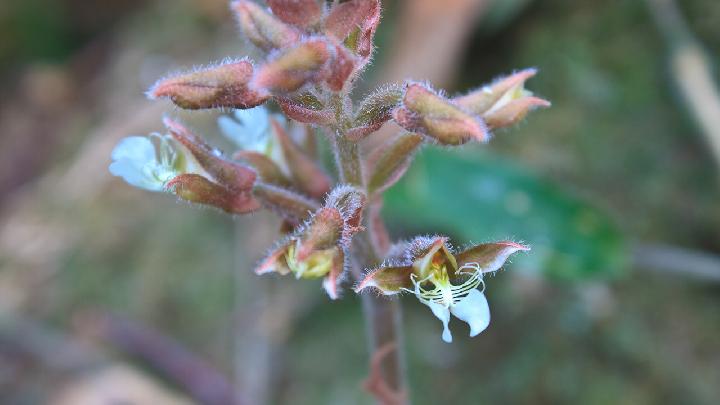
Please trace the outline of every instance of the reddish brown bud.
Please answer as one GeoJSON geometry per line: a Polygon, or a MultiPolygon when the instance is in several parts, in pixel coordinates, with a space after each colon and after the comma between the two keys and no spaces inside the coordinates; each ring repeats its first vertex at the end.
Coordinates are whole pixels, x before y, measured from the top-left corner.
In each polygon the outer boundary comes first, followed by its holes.
{"type": "Polygon", "coordinates": [[[315,38],[302,43],[293,48],[286,50],[261,68],[254,79],[253,87],[260,89],[266,89],[272,92],[292,92],[297,90],[307,83],[322,80],[325,73],[325,64],[331,58],[327,42],[315,38]]]}
{"type": "Polygon", "coordinates": [[[321,102],[316,98],[308,93],[306,93],[298,97],[289,98],[283,97],[275,97],[275,99],[285,115],[289,118],[302,123],[321,125],[327,126],[336,120],[332,111],[324,108],[321,102]]]}
{"type": "Polygon", "coordinates": [[[418,83],[409,83],[406,88],[402,107],[396,109],[393,113],[394,120],[402,127],[412,132],[418,132],[426,135],[445,145],[460,145],[474,139],[483,142],[489,138],[489,134],[480,118],[465,111],[451,102],[418,83]]]}
{"type": "Polygon", "coordinates": [[[413,133],[405,133],[390,139],[382,145],[378,147],[370,157],[369,162],[371,168],[368,184],[368,192],[372,194],[382,192],[397,182],[407,170],[414,155],[421,145],[423,140],[423,136],[413,133]]]}
{"type": "Polygon", "coordinates": [[[332,8],[325,22],[325,26],[326,32],[341,41],[352,50],[364,58],[368,58],[372,52],[373,46],[373,38],[379,22],[381,8],[379,0],[351,0],[346,2],[338,4],[332,8]]]}
{"type": "Polygon", "coordinates": [[[224,158],[201,139],[192,133],[179,123],[168,118],[164,118],[164,123],[175,140],[182,144],[193,156],[201,167],[219,183],[231,190],[249,192],[252,188],[257,176],[253,170],[239,163],[228,160],[224,158]]]}
{"type": "Polygon", "coordinates": [[[331,207],[339,211],[342,215],[343,223],[342,238],[340,243],[344,248],[348,248],[354,234],[363,230],[361,225],[363,212],[367,199],[365,193],[354,187],[345,185],[341,185],[332,190],[328,195],[325,203],[325,207],[331,207]]]}
{"type": "Polygon", "coordinates": [[[198,109],[226,107],[244,109],[255,107],[265,102],[269,97],[253,90],[248,89],[248,84],[253,74],[253,68],[251,63],[245,60],[223,63],[216,66],[203,69],[193,72],[178,75],[158,81],[148,92],[149,98],[168,98],[179,107],[186,109],[198,109]]]}
{"type": "Polygon", "coordinates": [[[301,27],[309,27],[318,23],[323,11],[317,0],[266,0],[274,15],[275,15],[284,22],[301,27]]]}
{"type": "Polygon", "coordinates": [[[237,0],[232,3],[231,7],[236,13],[241,28],[243,32],[254,45],[263,50],[268,51],[287,48],[297,43],[300,37],[300,33],[274,16],[258,5],[248,0],[237,0]]]}
{"type": "Polygon", "coordinates": [[[295,222],[299,222],[307,218],[313,212],[320,207],[317,203],[303,196],[288,189],[263,183],[257,183],[253,189],[253,194],[260,202],[264,207],[273,211],[283,218],[289,219],[295,222]]]}
{"type": "Polygon", "coordinates": [[[258,209],[260,205],[248,192],[244,191],[231,190],[221,185],[215,183],[198,174],[181,174],[170,181],[166,186],[168,190],[184,200],[192,202],[215,207],[232,214],[244,214],[258,209]]]}
{"type": "Polygon", "coordinates": [[[331,183],[329,178],[318,166],[315,162],[311,159],[294,143],[285,130],[276,120],[272,119],[271,123],[278,139],[288,166],[291,177],[299,189],[312,197],[319,198],[323,196],[329,191],[331,183]]]}
{"type": "Polygon", "coordinates": [[[329,67],[329,73],[326,82],[331,90],[338,92],[342,90],[349,81],[350,77],[354,73],[357,64],[356,57],[346,50],[345,46],[339,45],[335,45],[334,48],[335,52],[332,62],[329,67]]]}
{"type": "Polygon", "coordinates": [[[324,207],[317,211],[313,216],[309,224],[300,237],[299,243],[297,249],[297,259],[301,261],[306,259],[316,250],[323,250],[338,245],[342,237],[344,222],[340,211],[335,208],[324,207]]]}
{"type": "Polygon", "coordinates": [[[453,99],[456,103],[471,112],[481,115],[490,129],[500,128],[510,126],[523,119],[528,112],[534,108],[551,106],[549,102],[541,98],[533,97],[531,92],[524,89],[524,83],[536,74],[536,69],[525,69],[509,76],[497,80],[491,84],[482,87],[466,95],[453,99]]]}
{"type": "Polygon", "coordinates": [[[254,168],[263,182],[277,185],[282,187],[286,187],[290,186],[290,182],[276,163],[265,154],[253,151],[240,150],[233,155],[233,159],[245,161],[254,168]]]}

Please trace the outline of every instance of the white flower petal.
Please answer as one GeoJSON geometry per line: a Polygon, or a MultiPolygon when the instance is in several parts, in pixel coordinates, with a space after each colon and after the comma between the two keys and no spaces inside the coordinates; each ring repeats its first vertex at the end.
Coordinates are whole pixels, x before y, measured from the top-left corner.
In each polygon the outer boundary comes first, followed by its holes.
{"type": "Polygon", "coordinates": [[[435,303],[430,301],[422,300],[422,302],[430,308],[435,316],[440,319],[443,324],[443,329],[442,338],[444,342],[451,343],[452,341],[452,335],[449,329],[450,312],[448,308],[440,304],[435,303]]]}
{"type": "Polygon", "coordinates": [[[450,310],[454,316],[468,323],[470,327],[470,336],[473,337],[485,330],[489,326],[490,320],[490,311],[487,299],[481,291],[474,289],[457,304],[451,307],[450,310]]]}
{"type": "Polygon", "coordinates": [[[158,161],[155,149],[155,145],[150,139],[145,137],[132,136],[122,139],[114,149],[111,154],[113,161],[109,166],[109,171],[114,175],[123,178],[127,183],[136,187],[151,191],[164,191],[164,186],[166,182],[179,174],[171,167],[172,163],[168,161],[165,165],[158,161]]]}
{"type": "Polygon", "coordinates": [[[136,167],[136,162],[126,159],[112,162],[108,169],[114,176],[122,177],[124,181],[133,186],[151,191],[163,191],[164,182],[160,181],[156,178],[150,175],[141,168],[136,167]]]}
{"type": "Polygon", "coordinates": [[[112,151],[111,156],[112,160],[118,160],[127,159],[140,162],[146,162],[155,160],[155,148],[152,142],[147,137],[139,136],[129,136],[121,140],[112,151]]]}

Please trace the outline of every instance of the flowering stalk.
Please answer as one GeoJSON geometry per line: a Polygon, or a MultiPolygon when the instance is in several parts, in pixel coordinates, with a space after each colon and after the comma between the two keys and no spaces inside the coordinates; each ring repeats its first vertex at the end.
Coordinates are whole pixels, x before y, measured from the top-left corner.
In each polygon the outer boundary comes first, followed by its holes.
{"type": "Polygon", "coordinates": [[[265,208],[282,217],[282,237],[255,268],[255,272],[317,281],[331,300],[340,299],[347,286],[361,294],[372,355],[371,375],[364,386],[383,404],[407,403],[409,395],[404,371],[399,300],[386,299],[383,295],[412,294],[443,323],[442,340],[452,342],[451,315],[469,324],[471,337],[479,334],[490,324],[490,309],[485,293],[484,274],[497,272],[511,255],[530,248],[511,241],[490,242],[455,250],[443,236],[421,236],[392,245],[380,215],[383,192],[400,180],[410,165],[416,152],[425,144],[456,146],[471,142],[488,142],[492,131],[518,123],[532,108],[548,106],[548,102],[531,94],[523,86],[537,71],[527,68],[460,97],[450,98],[425,83],[411,81],[381,87],[354,106],[351,94],[354,84],[372,57],[373,39],[380,17],[380,0],[355,0],[327,2],[319,0],[267,0],[267,9],[250,0],[238,0],[231,2],[242,32],[264,57],[258,65],[247,59],[230,59],[207,68],[162,79],[147,92],[151,98],[166,98],[183,109],[234,108],[232,114],[219,118],[220,131],[240,149],[227,156],[175,120],[164,119],[168,134],[126,138],[113,150],[110,171],[135,187],[174,194],[182,200],[239,215],[265,208]],[[339,181],[335,185],[316,155],[313,126],[323,128],[334,153],[339,181]],[[361,142],[391,119],[404,130],[368,154],[362,153],[361,142]],[[263,104],[274,100],[282,114],[271,113],[263,104]]]}

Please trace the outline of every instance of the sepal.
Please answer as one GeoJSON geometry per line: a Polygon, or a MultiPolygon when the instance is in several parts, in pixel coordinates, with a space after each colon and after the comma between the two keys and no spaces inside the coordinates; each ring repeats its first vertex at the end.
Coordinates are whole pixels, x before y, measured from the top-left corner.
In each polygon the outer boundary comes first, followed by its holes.
{"type": "Polygon", "coordinates": [[[465,95],[454,99],[456,103],[471,112],[482,116],[491,130],[510,126],[522,120],[528,112],[535,108],[550,106],[550,102],[541,98],[534,97],[531,92],[524,88],[525,82],[537,73],[537,69],[526,69],[499,79],[488,85],[484,86],[465,95]]]}
{"type": "Polygon", "coordinates": [[[253,198],[248,191],[231,190],[208,179],[200,175],[192,173],[188,173],[177,176],[167,183],[166,189],[180,198],[187,201],[200,204],[212,206],[231,214],[245,214],[256,210],[261,207],[258,202],[253,198]]]}
{"type": "Polygon", "coordinates": [[[267,0],[268,5],[272,11],[274,15],[284,22],[290,24],[300,27],[310,27],[317,24],[322,16],[323,9],[320,5],[317,0],[267,0]]]}
{"type": "Polygon", "coordinates": [[[484,243],[469,247],[458,254],[456,256],[458,266],[461,267],[472,263],[480,268],[483,273],[489,273],[494,272],[500,269],[511,255],[520,251],[531,251],[531,247],[510,241],[500,241],[498,242],[484,243]]]}
{"type": "Polygon", "coordinates": [[[331,110],[327,109],[316,97],[309,93],[303,94],[292,98],[286,97],[274,97],[276,101],[285,115],[289,118],[302,123],[327,126],[335,122],[335,117],[331,110]]]}
{"type": "Polygon", "coordinates": [[[231,190],[236,190],[249,191],[255,182],[257,176],[254,170],[244,165],[224,158],[220,154],[201,139],[192,133],[182,125],[175,121],[169,118],[165,118],[164,123],[175,140],[184,146],[193,156],[197,162],[215,181],[231,190]]]}
{"type": "Polygon", "coordinates": [[[379,0],[351,0],[343,3],[336,4],[330,11],[325,21],[325,31],[343,43],[354,52],[367,60],[371,56],[373,49],[373,43],[374,35],[380,20],[381,5],[379,0]]]}
{"type": "Polygon", "coordinates": [[[241,29],[247,38],[255,45],[259,48],[267,52],[276,49],[282,49],[290,47],[298,42],[301,34],[295,29],[261,7],[253,2],[248,0],[238,0],[231,3],[231,7],[235,12],[241,29]]]}
{"type": "Polygon", "coordinates": [[[253,66],[247,59],[238,61],[224,62],[217,65],[173,76],[159,80],[147,93],[151,99],[168,98],[179,107],[185,109],[231,108],[246,109],[255,107],[263,103],[270,97],[265,93],[249,89],[248,85],[253,75],[253,66]]]}

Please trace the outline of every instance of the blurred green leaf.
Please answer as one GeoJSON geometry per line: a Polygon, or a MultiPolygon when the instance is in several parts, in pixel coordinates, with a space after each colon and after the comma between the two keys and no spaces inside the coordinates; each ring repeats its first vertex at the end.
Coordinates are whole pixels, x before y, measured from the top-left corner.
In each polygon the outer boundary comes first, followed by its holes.
{"type": "Polygon", "coordinates": [[[589,277],[612,277],[623,273],[626,261],[626,251],[623,236],[607,216],[597,209],[509,161],[472,149],[472,156],[428,148],[419,156],[404,179],[386,194],[385,216],[392,224],[419,231],[447,232],[467,242],[479,242],[507,238],[531,244],[533,251],[514,260],[515,268],[536,274],[541,273],[553,278],[574,280],[589,277]]]}

